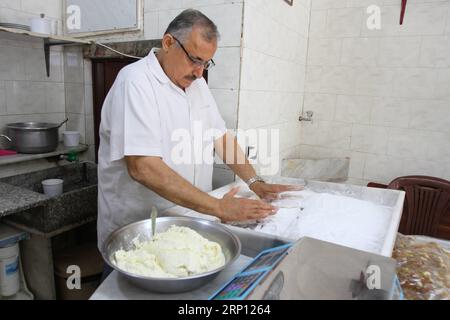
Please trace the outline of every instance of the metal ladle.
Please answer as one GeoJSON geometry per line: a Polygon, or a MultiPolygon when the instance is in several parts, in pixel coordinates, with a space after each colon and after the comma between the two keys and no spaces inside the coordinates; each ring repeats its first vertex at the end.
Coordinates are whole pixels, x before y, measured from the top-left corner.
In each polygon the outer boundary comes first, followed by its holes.
{"type": "Polygon", "coordinates": [[[155,206],[153,206],[152,209],[151,213],[152,227],[152,240],[155,234],[156,228],[156,226],[157,210],[155,206]]]}

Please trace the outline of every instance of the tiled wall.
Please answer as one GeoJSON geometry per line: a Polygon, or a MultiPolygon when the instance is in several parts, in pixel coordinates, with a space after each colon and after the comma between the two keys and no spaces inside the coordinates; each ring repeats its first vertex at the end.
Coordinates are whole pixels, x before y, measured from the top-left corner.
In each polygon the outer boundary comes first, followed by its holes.
{"type": "Polygon", "coordinates": [[[401,0],[312,0],[311,19],[305,90],[304,110],[311,110],[315,112],[313,123],[302,123],[300,154],[304,156],[320,158],[329,157],[351,157],[349,182],[363,184],[372,181],[387,183],[397,176],[413,174],[431,175],[450,179],[450,0],[424,0],[408,1],[404,23],[401,27],[399,23],[401,0]],[[368,30],[366,22],[369,15],[366,11],[369,5],[378,5],[381,10],[381,30],[368,30]]]}
{"type": "Polygon", "coordinates": [[[280,137],[280,158],[289,157],[295,155],[299,146],[301,125],[298,119],[302,109],[305,78],[306,59],[310,4],[310,0],[296,0],[291,7],[283,1],[263,0],[245,0],[244,17],[241,81],[239,101],[239,117],[238,124],[240,129],[251,129],[255,128],[268,129],[279,129],[280,137]]]}
{"type": "MultiPolygon", "coordinates": [[[[65,116],[65,103],[63,57],[61,48],[51,48],[51,77],[47,79],[44,58],[44,52],[42,48],[42,41],[31,39],[26,40],[21,36],[17,36],[5,33],[0,33],[0,130],[5,133],[5,125],[8,123],[28,121],[62,122],[65,116]]],[[[7,147],[6,140],[0,139],[0,147],[7,147]]]]}
{"type": "MultiPolygon", "coordinates": [[[[0,131],[6,133],[5,127],[6,123],[29,121],[38,121],[58,123],[69,117],[69,123],[59,129],[60,134],[65,130],[78,130],[81,134],[81,142],[93,145],[94,135],[93,131],[92,102],[92,84],[89,61],[83,60],[80,47],[52,47],[50,55],[50,78],[46,75],[43,44],[43,40],[0,32],[0,131]]],[[[29,18],[37,16],[41,13],[45,13],[49,17],[59,20],[59,28],[61,29],[62,4],[61,0],[44,1],[23,0],[19,1],[0,1],[0,22],[11,22],[29,25],[29,18]]],[[[46,164],[35,161],[21,165],[21,172],[40,169],[46,164]]],[[[84,157],[90,160],[94,159],[92,146],[84,157]]],[[[0,139],[0,148],[8,148],[6,140],[0,139]]],[[[15,172],[2,166],[3,175],[8,171],[15,172]]]]}

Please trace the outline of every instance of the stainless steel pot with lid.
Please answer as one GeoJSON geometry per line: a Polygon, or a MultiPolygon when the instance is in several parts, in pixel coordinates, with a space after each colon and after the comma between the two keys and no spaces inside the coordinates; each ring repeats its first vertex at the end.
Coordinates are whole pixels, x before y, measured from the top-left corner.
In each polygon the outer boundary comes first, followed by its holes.
{"type": "Polygon", "coordinates": [[[7,124],[8,134],[9,137],[12,141],[13,148],[20,153],[27,153],[31,154],[52,152],[57,148],[59,140],[59,136],[58,129],[69,120],[67,119],[60,124],[40,122],[31,122],[13,123],[7,124]]]}

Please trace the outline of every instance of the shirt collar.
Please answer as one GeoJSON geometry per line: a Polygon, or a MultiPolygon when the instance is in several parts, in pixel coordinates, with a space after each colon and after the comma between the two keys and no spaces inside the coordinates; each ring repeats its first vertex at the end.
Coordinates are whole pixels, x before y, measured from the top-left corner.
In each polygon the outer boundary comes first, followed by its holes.
{"type": "Polygon", "coordinates": [[[161,83],[165,84],[169,82],[170,82],[170,80],[162,68],[155,54],[156,53],[161,49],[158,48],[152,48],[149,54],[148,55],[147,63],[150,70],[161,83]]]}

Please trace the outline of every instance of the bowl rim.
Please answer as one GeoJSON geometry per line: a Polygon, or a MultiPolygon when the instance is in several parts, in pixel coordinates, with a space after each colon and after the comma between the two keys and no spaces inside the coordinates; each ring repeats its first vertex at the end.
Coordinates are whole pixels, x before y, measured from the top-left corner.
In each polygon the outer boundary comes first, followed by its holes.
{"type": "Polygon", "coordinates": [[[202,224],[211,225],[216,228],[220,229],[229,235],[237,245],[237,254],[222,266],[207,272],[185,277],[175,277],[171,278],[165,277],[148,277],[128,272],[118,267],[110,261],[109,257],[106,257],[106,248],[114,236],[124,230],[136,225],[142,224],[152,220],[150,219],[146,219],[131,223],[121,227],[112,232],[103,243],[101,255],[108,265],[120,273],[135,279],[143,280],[166,281],[170,281],[191,280],[206,277],[221,271],[230,265],[241,255],[242,245],[240,239],[228,228],[222,224],[204,219],[192,217],[179,217],[165,216],[163,217],[158,217],[156,221],[161,220],[195,221],[202,224]]]}

